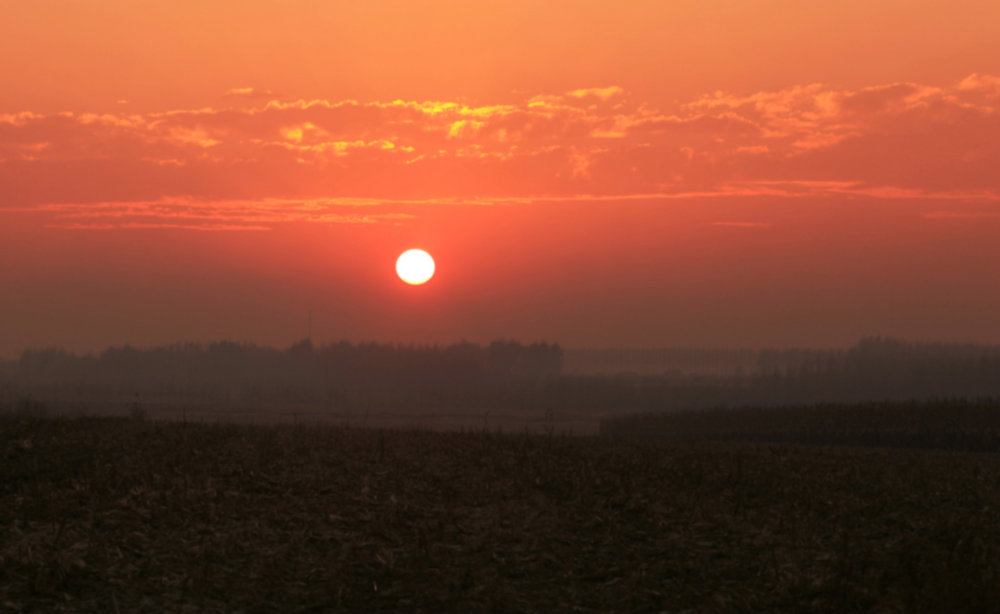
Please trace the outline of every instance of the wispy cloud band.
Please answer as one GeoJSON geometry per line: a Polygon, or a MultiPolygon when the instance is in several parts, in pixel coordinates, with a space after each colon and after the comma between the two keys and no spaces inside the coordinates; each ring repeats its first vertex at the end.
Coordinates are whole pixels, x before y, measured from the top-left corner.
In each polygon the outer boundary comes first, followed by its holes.
{"type": "Polygon", "coordinates": [[[564,94],[531,96],[516,104],[476,105],[455,101],[401,101],[377,102],[275,99],[271,92],[241,87],[230,91],[231,107],[175,110],[149,114],[21,113],[0,115],[0,209],[32,208],[48,212],[54,225],[85,224],[165,224],[265,227],[277,223],[398,223],[409,214],[343,212],[342,207],[384,203],[510,203],[523,201],[720,196],[791,196],[830,195],[996,202],[1000,193],[1000,77],[972,75],[946,88],[901,82],[854,90],[811,84],[743,96],[719,91],[668,109],[655,109],[616,86],[578,89],[564,94]]]}

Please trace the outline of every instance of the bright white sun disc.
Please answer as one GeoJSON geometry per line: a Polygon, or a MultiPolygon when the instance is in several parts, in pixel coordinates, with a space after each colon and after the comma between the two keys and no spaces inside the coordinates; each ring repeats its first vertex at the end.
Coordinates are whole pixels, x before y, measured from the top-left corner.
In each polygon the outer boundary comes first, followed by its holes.
{"type": "Polygon", "coordinates": [[[435,271],[435,264],[433,258],[426,251],[419,249],[411,249],[402,253],[397,260],[396,265],[396,271],[399,277],[405,282],[412,285],[418,285],[427,282],[433,275],[435,271]]]}

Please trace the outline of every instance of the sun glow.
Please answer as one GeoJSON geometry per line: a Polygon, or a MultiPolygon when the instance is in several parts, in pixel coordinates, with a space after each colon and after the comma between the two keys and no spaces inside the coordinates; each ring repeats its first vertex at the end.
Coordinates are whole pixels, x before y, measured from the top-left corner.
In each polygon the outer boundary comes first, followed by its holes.
{"type": "Polygon", "coordinates": [[[434,274],[435,270],[435,264],[433,258],[426,251],[418,249],[411,249],[402,253],[397,260],[396,265],[396,271],[401,280],[412,285],[418,285],[426,283],[434,274]]]}

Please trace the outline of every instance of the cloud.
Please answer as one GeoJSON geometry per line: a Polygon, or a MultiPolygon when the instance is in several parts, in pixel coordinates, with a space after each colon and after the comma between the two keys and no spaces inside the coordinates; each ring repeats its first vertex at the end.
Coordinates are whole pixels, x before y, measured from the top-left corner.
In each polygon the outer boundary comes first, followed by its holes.
{"type": "Polygon", "coordinates": [[[274,100],[287,98],[285,96],[270,90],[261,90],[251,87],[236,87],[228,89],[225,93],[225,97],[236,98],[266,100],[274,100]]]}
{"type": "Polygon", "coordinates": [[[163,230],[188,230],[217,232],[222,231],[268,231],[271,227],[261,226],[214,224],[180,224],[158,223],[128,223],[118,224],[96,223],[89,224],[85,223],[71,223],[69,224],[45,224],[46,228],[69,230],[120,230],[124,229],[163,230]]]}
{"type": "Polygon", "coordinates": [[[986,93],[995,96],[1000,96],[1000,77],[987,75],[982,75],[974,73],[961,81],[956,88],[963,92],[973,92],[986,93]]]}
{"type": "MultiPolygon", "coordinates": [[[[663,109],[632,99],[618,86],[572,90],[564,94],[540,94],[502,105],[443,100],[339,101],[271,99],[273,92],[241,86],[228,92],[235,106],[182,109],[153,113],[21,113],[0,115],[0,209],[61,204],[97,212],[103,203],[161,203],[182,200],[222,218],[203,221],[207,224],[269,224],[306,219],[293,207],[286,216],[266,204],[352,198],[371,201],[506,202],[557,199],[656,197],[840,195],[887,199],[996,200],[1000,192],[996,163],[1000,156],[1000,77],[974,74],[946,88],[897,82],[853,89],[811,83],[741,96],[721,91],[663,109]],[[228,203],[264,203],[247,216],[272,216],[264,221],[234,220],[228,203]]],[[[405,223],[405,218],[337,218],[333,211],[315,223],[405,223]]]]}
{"type": "Polygon", "coordinates": [[[579,99],[588,98],[596,98],[606,102],[613,98],[621,96],[625,93],[621,87],[615,86],[600,88],[590,88],[573,90],[567,93],[568,96],[579,99]]]}
{"type": "Polygon", "coordinates": [[[26,209],[44,214],[48,220],[46,227],[74,230],[133,229],[246,230],[271,230],[275,225],[293,223],[328,224],[365,224],[396,223],[414,218],[414,214],[395,211],[359,211],[359,208],[384,207],[393,203],[371,202],[356,199],[304,200],[273,199],[208,201],[189,198],[178,198],[153,201],[127,201],[80,204],[51,204],[26,209]]]}
{"type": "Polygon", "coordinates": [[[769,222],[738,222],[732,221],[724,222],[721,221],[717,222],[712,222],[713,226],[740,228],[745,228],[749,229],[756,228],[767,228],[772,226],[773,224],[769,222]]]}
{"type": "Polygon", "coordinates": [[[1000,219],[1000,211],[960,211],[938,210],[939,211],[925,212],[922,216],[927,219],[962,220],[1000,219]]]}

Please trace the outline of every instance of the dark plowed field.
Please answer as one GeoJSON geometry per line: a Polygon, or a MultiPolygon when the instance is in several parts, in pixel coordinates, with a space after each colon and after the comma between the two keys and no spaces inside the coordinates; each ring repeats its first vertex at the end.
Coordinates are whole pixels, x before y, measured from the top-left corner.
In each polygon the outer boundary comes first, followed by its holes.
{"type": "Polygon", "coordinates": [[[203,425],[116,419],[43,420],[0,417],[0,611],[64,612],[588,611],[959,611],[1000,611],[1000,458],[993,454],[757,444],[643,442],[561,436],[366,430],[332,427],[203,425]]]}

